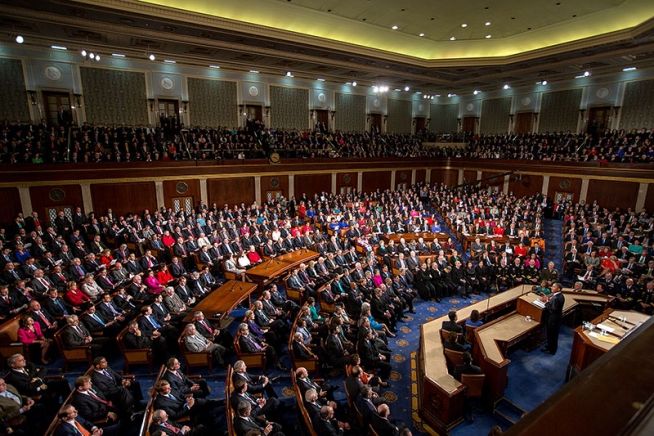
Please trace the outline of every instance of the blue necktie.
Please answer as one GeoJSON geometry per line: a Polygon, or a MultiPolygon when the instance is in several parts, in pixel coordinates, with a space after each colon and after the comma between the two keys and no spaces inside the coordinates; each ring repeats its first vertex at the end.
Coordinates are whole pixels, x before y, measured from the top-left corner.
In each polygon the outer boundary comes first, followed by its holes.
{"type": "Polygon", "coordinates": [[[155,328],[155,329],[159,329],[161,326],[154,318],[150,316],[148,319],[155,328]]]}
{"type": "Polygon", "coordinates": [[[100,319],[98,315],[94,313],[94,314],[91,315],[100,325],[104,327],[105,325],[105,323],[100,319]]]}

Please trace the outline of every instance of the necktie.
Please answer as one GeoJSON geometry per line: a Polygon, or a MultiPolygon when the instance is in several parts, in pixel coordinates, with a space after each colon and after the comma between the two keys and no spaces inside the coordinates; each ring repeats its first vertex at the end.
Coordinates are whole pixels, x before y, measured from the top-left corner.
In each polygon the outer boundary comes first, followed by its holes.
{"type": "Polygon", "coordinates": [[[22,406],[22,402],[20,398],[8,390],[5,390],[1,395],[14,401],[20,406],[22,406]]]}
{"type": "Polygon", "coordinates": [[[93,390],[89,390],[88,392],[89,396],[96,400],[97,401],[108,406],[112,405],[110,404],[112,403],[99,397],[93,390]]]}
{"type": "Polygon", "coordinates": [[[74,421],[73,425],[79,433],[80,434],[83,436],[89,436],[92,434],[82,426],[79,422],[75,421],[74,421]]]}
{"type": "Polygon", "coordinates": [[[49,321],[41,311],[38,311],[37,314],[44,323],[48,329],[51,325],[51,324],[49,321]]]}
{"type": "Polygon", "coordinates": [[[247,335],[246,337],[251,343],[254,347],[256,351],[260,351],[261,350],[261,346],[255,341],[254,340],[251,336],[247,335]]]}
{"type": "Polygon", "coordinates": [[[159,329],[161,326],[153,317],[149,316],[147,318],[153,326],[155,329],[159,329]]]}
{"type": "Polygon", "coordinates": [[[58,300],[60,299],[55,299],[54,302],[62,311],[65,314],[63,315],[68,315],[68,311],[66,310],[64,305],[58,300]]]}
{"type": "Polygon", "coordinates": [[[96,313],[92,314],[91,317],[95,320],[103,327],[105,326],[105,324],[96,313]]]}
{"type": "Polygon", "coordinates": [[[171,431],[175,434],[178,434],[180,431],[181,430],[177,428],[165,421],[164,426],[165,427],[171,431]]]}

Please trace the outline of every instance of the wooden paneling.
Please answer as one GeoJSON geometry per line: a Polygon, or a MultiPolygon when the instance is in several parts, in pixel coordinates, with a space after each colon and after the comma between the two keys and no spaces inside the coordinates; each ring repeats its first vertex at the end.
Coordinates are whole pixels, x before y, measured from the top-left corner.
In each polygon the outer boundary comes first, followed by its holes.
{"type": "Polygon", "coordinates": [[[243,203],[250,204],[255,201],[255,194],[254,177],[243,177],[241,178],[215,179],[210,179],[207,181],[208,199],[210,204],[216,203],[220,208],[225,204],[231,205],[243,203]]]}
{"type": "Polygon", "coordinates": [[[296,198],[300,198],[304,193],[308,198],[312,198],[316,193],[327,192],[331,192],[331,174],[322,174],[308,175],[296,175],[294,179],[295,193],[296,198]]]}
{"type": "MultiPolygon", "coordinates": [[[[52,186],[35,186],[29,188],[32,205],[33,210],[38,212],[40,217],[48,218],[45,212],[46,208],[62,206],[67,206],[71,207],[82,206],[82,194],[80,185],[54,185],[52,186]]],[[[91,211],[83,211],[87,213],[91,211]]]]}
{"type": "Polygon", "coordinates": [[[581,179],[575,178],[568,178],[564,177],[552,176],[550,179],[548,189],[548,194],[551,198],[555,198],[556,192],[562,192],[573,193],[573,202],[578,202],[581,189],[581,179]]]}
{"type": "Polygon", "coordinates": [[[417,169],[416,172],[416,177],[415,182],[418,183],[424,182],[426,179],[426,171],[428,170],[422,169],[417,169]]]}
{"type": "Polygon", "coordinates": [[[139,213],[146,209],[151,211],[156,210],[157,206],[155,185],[154,182],[133,182],[127,183],[93,184],[90,186],[93,203],[94,212],[98,215],[104,215],[109,207],[114,213],[114,215],[123,215],[129,213],[139,213]]]}
{"type": "Polygon", "coordinates": [[[648,212],[652,213],[653,210],[654,212],[654,183],[650,183],[649,185],[648,183],[648,189],[644,207],[648,212]]]}
{"type": "Polygon", "coordinates": [[[432,169],[431,176],[431,182],[442,183],[448,186],[456,186],[458,183],[458,171],[454,169],[432,169]]]}
{"type": "Polygon", "coordinates": [[[512,176],[509,183],[509,192],[513,192],[518,197],[526,196],[541,193],[542,189],[543,177],[539,175],[521,175],[519,176],[512,176]]]}
{"type": "Polygon", "coordinates": [[[590,180],[587,195],[586,202],[589,203],[596,201],[602,206],[611,207],[611,208],[618,207],[623,209],[635,207],[638,194],[639,184],[634,182],[624,182],[597,180],[590,180]]]}
{"type": "Polygon", "coordinates": [[[396,170],[395,181],[395,186],[392,188],[394,189],[400,184],[405,184],[408,186],[412,185],[411,184],[411,180],[412,172],[411,170],[398,170],[397,172],[396,170]]]}
{"type": "Polygon", "coordinates": [[[471,170],[464,170],[464,183],[473,184],[474,184],[477,179],[477,171],[471,170]]]}
{"type": "Polygon", "coordinates": [[[189,179],[185,180],[171,180],[163,182],[164,200],[165,207],[172,207],[172,199],[178,197],[193,197],[193,206],[199,204],[201,196],[200,193],[200,182],[196,179],[189,179]],[[186,192],[185,189],[184,183],[186,186],[186,192]]]}
{"type": "MultiPolygon", "coordinates": [[[[340,193],[342,187],[349,187],[356,191],[357,187],[357,172],[346,172],[342,173],[337,173],[336,180],[336,192],[340,193]]],[[[331,179],[330,181],[330,187],[331,185],[331,179]]]]}
{"type": "Polygon", "coordinates": [[[289,198],[288,191],[288,175],[276,175],[274,176],[261,176],[261,189],[262,201],[265,201],[269,192],[277,192],[281,191],[283,196],[286,198],[289,198]]]}
{"type": "Polygon", "coordinates": [[[504,173],[498,172],[492,172],[482,171],[482,177],[483,183],[489,186],[495,187],[497,186],[501,190],[503,189],[504,177],[499,176],[504,173]]]}
{"type": "Polygon", "coordinates": [[[12,222],[18,214],[22,211],[19,194],[17,188],[8,187],[6,188],[0,188],[0,204],[3,204],[0,208],[0,225],[8,224],[12,222]]]}
{"type": "MultiPolygon", "coordinates": [[[[362,188],[363,192],[369,192],[374,191],[378,189],[383,190],[389,189],[390,187],[391,171],[375,171],[373,172],[367,172],[363,173],[363,179],[362,188]]],[[[409,179],[410,182],[410,176],[409,179]]]]}

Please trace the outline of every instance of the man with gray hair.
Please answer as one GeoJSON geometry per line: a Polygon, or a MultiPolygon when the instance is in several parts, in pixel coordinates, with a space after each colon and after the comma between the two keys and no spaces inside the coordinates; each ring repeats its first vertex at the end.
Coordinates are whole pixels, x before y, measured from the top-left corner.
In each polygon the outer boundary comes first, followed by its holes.
{"type": "Polygon", "coordinates": [[[27,362],[25,358],[22,354],[13,354],[7,361],[9,367],[9,371],[5,377],[5,381],[15,387],[21,395],[30,397],[42,395],[45,401],[57,406],[61,404],[61,400],[66,398],[70,392],[70,387],[64,378],[58,379],[48,379],[47,382],[42,379],[43,368],[39,368],[32,364],[27,362]]]}
{"type": "Polygon", "coordinates": [[[186,425],[180,426],[170,421],[166,411],[162,409],[158,409],[153,412],[152,419],[152,423],[149,429],[149,434],[154,434],[157,432],[168,435],[185,435],[191,433],[191,428],[186,425]]]}

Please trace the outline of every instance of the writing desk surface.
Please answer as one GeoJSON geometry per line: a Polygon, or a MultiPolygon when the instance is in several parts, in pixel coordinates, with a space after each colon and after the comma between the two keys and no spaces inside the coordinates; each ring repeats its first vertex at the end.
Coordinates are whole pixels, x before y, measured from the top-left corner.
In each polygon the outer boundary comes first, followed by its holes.
{"type": "MultiPolygon", "coordinates": [[[[443,352],[443,346],[440,337],[440,330],[443,322],[449,319],[447,314],[437,319],[429,322],[423,325],[423,334],[424,348],[423,346],[425,376],[431,380],[442,389],[451,394],[461,388],[462,384],[449,374],[443,352]]],[[[469,318],[472,311],[476,309],[482,314],[487,311],[507,303],[518,298],[521,294],[526,293],[532,286],[522,285],[517,287],[483,300],[458,310],[457,315],[459,322],[464,321],[469,318]]]]}
{"type": "Polygon", "coordinates": [[[246,275],[252,278],[262,280],[260,279],[268,280],[276,277],[304,262],[317,258],[319,254],[310,250],[303,249],[265,260],[260,264],[246,271],[246,275]]]}
{"type": "Polygon", "coordinates": [[[231,280],[226,282],[221,286],[210,293],[199,303],[198,303],[184,320],[186,322],[192,321],[193,317],[193,312],[198,311],[202,311],[207,319],[215,320],[214,314],[221,313],[221,318],[225,317],[231,311],[242,301],[247,298],[258,286],[254,283],[246,282],[235,280],[231,280]]]}

